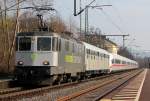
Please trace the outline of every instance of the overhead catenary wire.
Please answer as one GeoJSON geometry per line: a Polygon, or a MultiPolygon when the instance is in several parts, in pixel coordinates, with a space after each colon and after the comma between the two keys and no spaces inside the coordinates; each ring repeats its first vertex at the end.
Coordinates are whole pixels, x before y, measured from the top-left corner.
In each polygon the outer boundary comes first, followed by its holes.
{"type": "Polygon", "coordinates": [[[120,13],[118,9],[115,5],[116,4],[112,4],[111,0],[109,3],[110,3],[114,6],[112,6],[113,11],[118,19],[119,19],[120,22],[125,29],[126,32],[127,26],[124,22],[124,19],[122,18],[120,13]]]}
{"type": "MultiPolygon", "coordinates": [[[[0,0],[1,5],[0,3],[1,8],[3,6],[5,6],[5,2],[7,2],[7,0],[0,0]]],[[[9,5],[10,4],[14,3],[14,0],[10,0],[12,1],[9,1],[9,5]]]]}
{"type": "Polygon", "coordinates": [[[127,34],[128,32],[127,28],[128,29],[126,22],[125,24],[125,20],[122,16],[119,10],[117,5],[115,4],[113,4],[115,3],[111,1],[113,0],[107,0],[109,4],[110,4],[114,5],[112,7],[113,11],[118,19],[122,25],[124,29],[124,30],[127,34]]]}
{"type": "MultiPolygon", "coordinates": [[[[41,6],[38,6],[34,7],[23,7],[18,9],[35,9],[37,11],[45,10],[50,11],[56,11],[57,13],[56,9],[55,9],[51,7],[45,7],[45,8],[41,6]]],[[[7,11],[18,10],[16,9],[10,9],[7,11]]]]}
{"type": "Polygon", "coordinates": [[[122,24],[124,26],[125,26],[123,22],[124,22],[121,16],[116,7],[112,6],[112,9],[113,7],[115,14],[116,12],[116,15],[122,24]]]}
{"type": "Polygon", "coordinates": [[[124,25],[123,21],[124,23],[123,19],[124,20],[121,16],[121,13],[120,15],[118,8],[115,6],[116,5],[112,3],[111,0],[109,0],[109,2],[108,3],[113,5],[112,8],[116,14],[116,15],[122,24],[124,25]]]}
{"type": "Polygon", "coordinates": [[[19,4],[24,2],[28,0],[21,0],[17,3],[16,3],[13,5],[5,9],[0,11],[0,13],[7,11],[12,8],[18,5],[19,2],[19,4]]]}
{"type": "Polygon", "coordinates": [[[102,12],[110,22],[112,24],[122,33],[125,33],[114,21],[110,18],[108,14],[101,9],[102,12]]]}
{"type": "MultiPolygon", "coordinates": [[[[76,10],[74,15],[76,16],[79,15],[84,11],[92,4],[97,0],[94,0],[92,1],[82,9],[76,14],[76,10]]],[[[74,3],[76,3],[76,1],[77,0],[74,0],[74,3]]],[[[75,5],[75,10],[76,8],[76,4],[75,5]]]]}

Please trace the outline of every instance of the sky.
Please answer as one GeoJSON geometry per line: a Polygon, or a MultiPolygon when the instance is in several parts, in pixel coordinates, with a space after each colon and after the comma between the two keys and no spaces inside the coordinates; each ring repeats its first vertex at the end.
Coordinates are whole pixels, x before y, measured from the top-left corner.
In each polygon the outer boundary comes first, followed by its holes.
{"type": "MultiPolygon", "coordinates": [[[[91,5],[113,5],[109,7],[105,7],[101,8],[104,10],[94,9],[89,9],[89,24],[90,26],[94,26],[96,28],[100,28],[103,33],[110,34],[128,34],[131,36],[127,37],[126,44],[126,46],[130,48],[131,51],[146,51],[147,54],[149,50],[150,51],[150,26],[150,0],[97,0],[91,5]]],[[[76,22],[79,28],[79,16],[75,17],[73,15],[73,0],[54,0],[54,6],[58,11],[62,18],[67,22],[69,22],[68,18],[69,19],[70,18],[76,22]]],[[[122,45],[122,38],[120,37],[112,37],[109,39],[111,39],[118,43],[116,44],[122,45]]],[[[86,4],[87,4],[93,0],[81,0],[82,2],[82,8],[84,8],[86,4]]],[[[82,15],[82,28],[84,28],[84,12],[82,15]]],[[[79,3],[77,6],[78,6],[79,9],[79,3]]],[[[78,2],[80,1],[78,0],[77,0],[78,2]]]]}
{"type": "MultiPolygon", "coordinates": [[[[125,34],[129,34],[130,36],[126,38],[125,44],[129,49],[130,51],[134,53],[139,52],[143,55],[143,54],[148,55],[150,54],[150,28],[149,29],[150,23],[150,0],[95,0],[95,1],[92,5],[92,6],[99,5],[111,5],[113,6],[108,6],[102,7],[102,10],[98,9],[89,9],[89,26],[96,27],[94,28],[99,28],[103,33],[111,35],[117,34],[120,35],[125,34]]],[[[70,21],[74,23],[78,28],[80,24],[79,16],[75,16],[73,15],[74,11],[74,0],[40,0],[40,1],[44,3],[49,1],[53,1],[53,6],[57,11],[57,15],[61,16],[62,19],[66,22],[69,27],[69,23],[70,21]]],[[[122,44],[122,37],[108,37],[112,40],[121,46],[122,44]]],[[[82,2],[82,8],[83,8],[93,0],[81,0],[82,2]]],[[[82,14],[82,30],[84,30],[84,11],[82,14]]],[[[39,6],[40,5],[39,0],[34,0],[33,0],[35,5],[39,6]]],[[[21,4],[21,6],[31,6],[31,0],[27,0],[30,1],[28,4],[21,4]]],[[[77,11],[79,11],[79,0],[77,0],[77,11]]],[[[46,16],[51,16],[52,14],[48,15],[46,16]]],[[[50,3],[45,3],[48,4],[52,4],[50,3]]],[[[12,1],[14,0],[9,0],[12,1]]]]}

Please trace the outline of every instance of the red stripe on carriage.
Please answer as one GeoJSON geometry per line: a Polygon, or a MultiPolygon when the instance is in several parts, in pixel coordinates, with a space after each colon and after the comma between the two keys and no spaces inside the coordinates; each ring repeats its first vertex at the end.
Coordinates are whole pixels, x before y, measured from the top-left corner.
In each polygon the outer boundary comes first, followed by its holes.
{"type": "Polygon", "coordinates": [[[126,66],[128,65],[122,64],[112,64],[113,65],[110,67],[116,66],[114,67],[126,66]]]}

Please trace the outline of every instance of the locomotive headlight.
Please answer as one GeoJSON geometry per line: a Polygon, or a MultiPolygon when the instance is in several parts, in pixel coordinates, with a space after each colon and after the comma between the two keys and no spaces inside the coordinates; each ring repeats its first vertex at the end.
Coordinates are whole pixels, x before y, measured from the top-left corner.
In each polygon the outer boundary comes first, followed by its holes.
{"type": "Polygon", "coordinates": [[[43,64],[44,65],[49,65],[49,62],[48,61],[44,61],[43,64]]]}
{"type": "Polygon", "coordinates": [[[23,61],[18,61],[18,65],[23,65],[23,61]]]}

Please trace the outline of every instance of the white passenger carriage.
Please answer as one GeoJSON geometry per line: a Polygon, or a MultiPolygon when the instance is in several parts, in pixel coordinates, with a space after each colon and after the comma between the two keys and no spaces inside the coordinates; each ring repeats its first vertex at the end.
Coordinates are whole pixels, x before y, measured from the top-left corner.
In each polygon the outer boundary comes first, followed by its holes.
{"type": "Polygon", "coordinates": [[[83,44],[85,47],[85,65],[86,69],[85,69],[87,74],[91,75],[92,74],[98,74],[105,73],[109,71],[109,54],[106,50],[102,49],[90,44],[83,42],[83,44]]]}
{"type": "Polygon", "coordinates": [[[115,71],[119,71],[124,70],[133,69],[138,67],[138,63],[135,61],[127,58],[119,55],[117,54],[110,54],[110,62],[109,60],[110,66],[110,72],[115,71]]]}

